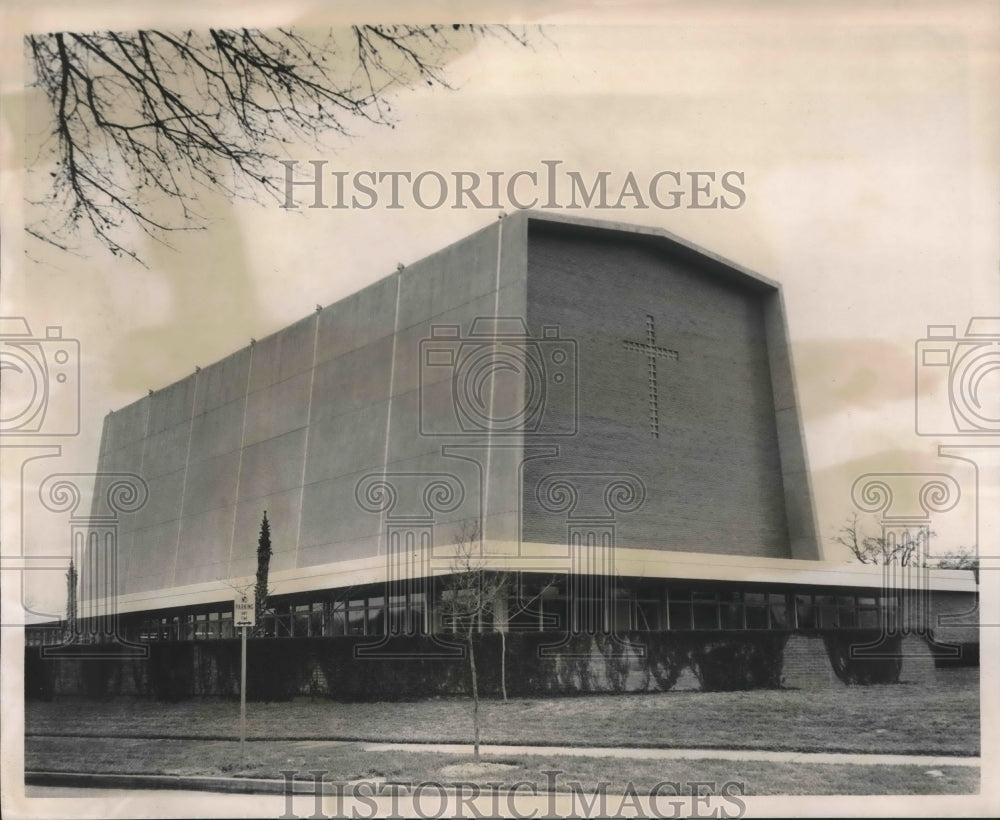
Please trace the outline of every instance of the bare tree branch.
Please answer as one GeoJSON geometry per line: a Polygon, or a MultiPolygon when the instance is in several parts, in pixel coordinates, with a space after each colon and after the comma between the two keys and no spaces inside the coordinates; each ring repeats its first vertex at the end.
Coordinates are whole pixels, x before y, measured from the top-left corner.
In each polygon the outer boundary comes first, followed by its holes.
{"type": "Polygon", "coordinates": [[[925,549],[928,545],[923,543],[936,535],[933,531],[911,533],[906,529],[895,537],[887,537],[885,533],[875,536],[865,536],[862,531],[859,516],[855,512],[840,530],[834,541],[847,548],[860,563],[876,565],[883,565],[896,562],[903,566],[909,566],[926,561],[925,549]]]}
{"type": "Polygon", "coordinates": [[[262,190],[279,197],[279,181],[270,173],[283,146],[302,139],[315,144],[328,133],[349,137],[352,120],[393,126],[388,94],[394,89],[421,83],[449,89],[443,70],[447,60],[482,36],[501,36],[527,46],[526,34],[505,26],[457,25],[361,25],[309,35],[296,30],[216,29],[207,31],[67,32],[27,36],[26,43],[34,74],[32,84],[44,92],[52,119],[40,144],[54,162],[42,201],[46,214],[28,228],[29,234],[63,250],[82,232],[89,232],[113,254],[139,259],[129,230],[136,228],[161,242],[169,231],[202,229],[206,221],[194,207],[205,189],[231,197],[251,198],[262,190]]]}

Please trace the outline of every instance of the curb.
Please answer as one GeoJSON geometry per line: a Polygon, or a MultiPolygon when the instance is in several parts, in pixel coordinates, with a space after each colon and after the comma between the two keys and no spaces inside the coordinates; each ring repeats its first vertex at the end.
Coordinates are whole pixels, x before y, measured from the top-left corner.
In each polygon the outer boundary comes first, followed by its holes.
{"type": "MultiPolygon", "coordinates": [[[[788,747],[776,748],[734,745],[726,747],[725,752],[746,752],[767,754],[826,755],[855,755],[863,757],[896,756],[950,758],[961,760],[978,759],[979,755],[973,755],[937,750],[913,750],[886,752],[862,752],[846,747],[836,747],[824,749],[788,747]]],[[[343,745],[352,744],[369,744],[393,746],[401,748],[423,747],[427,750],[442,746],[471,746],[471,741],[460,739],[410,740],[387,743],[383,740],[371,737],[349,736],[318,737],[276,735],[264,737],[246,736],[246,743],[285,742],[319,742],[343,745]]],[[[32,731],[24,733],[24,738],[115,739],[175,741],[226,742],[239,742],[239,735],[212,734],[204,735],[174,734],[170,735],[158,734],[71,732],[43,732],[32,731]]],[[[639,743],[627,746],[597,747],[581,742],[560,743],[558,748],[584,751],[600,747],[601,751],[618,750],[612,754],[632,750],[647,752],[669,751],[706,753],[720,750],[716,746],[676,746],[647,743],[639,743]]],[[[553,745],[539,742],[497,742],[482,745],[503,748],[534,748],[550,750],[553,745]]]]}
{"type": "MultiPolygon", "coordinates": [[[[131,775],[73,772],[25,771],[24,782],[26,786],[54,786],[108,789],[138,789],[203,791],[228,793],[285,794],[285,781],[260,778],[224,778],[220,777],[142,774],[131,775]]],[[[295,781],[292,786],[295,793],[313,793],[312,784],[305,781],[295,781]]]]}
{"type": "MultiPolygon", "coordinates": [[[[253,794],[287,794],[288,785],[284,779],[245,777],[226,777],[187,775],[96,773],[52,771],[36,771],[24,772],[24,782],[26,786],[72,787],[110,789],[174,790],[253,794]]],[[[296,778],[291,783],[291,793],[315,795],[315,785],[310,779],[296,778]]],[[[363,781],[341,781],[323,780],[324,794],[336,794],[338,789],[344,789],[363,781]]]]}

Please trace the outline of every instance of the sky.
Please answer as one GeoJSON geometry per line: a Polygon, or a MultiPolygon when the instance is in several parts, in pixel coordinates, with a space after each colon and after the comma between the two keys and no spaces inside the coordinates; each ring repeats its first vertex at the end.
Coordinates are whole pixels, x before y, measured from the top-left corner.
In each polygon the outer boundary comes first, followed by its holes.
{"type": "MultiPolygon", "coordinates": [[[[936,550],[974,545],[999,554],[1000,467],[986,449],[962,451],[972,462],[942,457],[937,448],[955,437],[917,434],[914,428],[916,359],[929,325],[955,325],[961,338],[970,317],[1000,317],[1000,6],[991,2],[606,2],[476,3],[478,19],[530,25],[528,48],[493,37],[455,54],[443,70],[452,90],[419,86],[391,93],[396,128],[355,125],[352,139],[330,134],[323,145],[290,144],[287,157],[345,171],[541,171],[543,160],[561,160],[565,169],[647,180],[660,170],[740,172],[746,199],[740,208],[581,210],[582,215],[660,227],[782,284],[820,534],[829,560],[849,560],[833,539],[853,509],[852,484],[863,473],[948,473],[962,489],[953,510],[933,518],[936,550]]],[[[434,22],[471,14],[466,4],[328,3],[317,0],[125,2],[0,0],[0,316],[25,318],[38,339],[50,325],[80,345],[66,372],[80,375],[79,432],[61,437],[0,435],[2,624],[61,614],[65,600],[64,566],[69,554],[68,510],[48,510],[38,503],[39,483],[51,474],[94,472],[104,415],[294,321],[496,220],[495,209],[286,210],[270,199],[232,201],[219,194],[202,194],[203,229],[170,235],[168,247],[135,234],[133,240],[147,267],[109,254],[84,235],[71,253],[27,239],[25,197],[43,195],[51,136],[38,90],[25,89],[24,32],[289,26],[320,29],[358,20],[434,22]],[[46,569],[17,570],[19,554],[55,556],[46,569]]],[[[945,380],[939,375],[921,386],[920,407],[934,413],[947,403],[945,380]]],[[[78,407],[61,398],[50,423],[71,429],[78,407]]],[[[988,401],[1000,392],[995,358],[980,384],[988,401]]],[[[860,810],[849,798],[830,798],[815,811],[860,810]]],[[[958,811],[964,803],[930,804],[922,798],[915,811],[958,811]]],[[[6,733],[22,690],[18,679],[5,708],[6,733]]],[[[998,574],[983,573],[984,592],[996,606],[998,574]]],[[[983,681],[997,680],[996,656],[985,653],[983,681]]],[[[5,629],[4,672],[19,663],[5,629]]],[[[889,807],[866,803],[861,811],[905,811],[897,798],[889,807]]],[[[984,705],[984,737],[997,716],[984,705]]],[[[798,802],[773,811],[806,811],[798,802]]]]}
{"type": "MultiPolygon", "coordinates": [[[[660,227],[777,281],[783,290],[820,532],[829,560],[849,559],[833,538],[852,511],[851,486],[861,473],[946,472],[964,489],[955,510],[935,518],[936,550],[975,545],[979,489],[971,465],[937,455],[941,437],[915,435],[915,347],[930,325],[956,325],[961,337],[971,316],[1000,316],[1000,196],[998,16],[995,4],[818,4],[752,3],[629,5],[551,3],[531,6],[527,49],[503,38],[487,38],[451,58],[443,70],[452,90],[419,86],[391,93],[395,128],[356,123],[350,139],[330,134],[322,145],[292,144],[285,149],[290,160],[325,160],[330,171],[543,172],[545,159],[589,178],[603,170],[619,183],[631,172],[643,184],[659,171],[739,172],[746,201],[738,209],[581,209],[580,215],[660,227]]],[[[147,267],[109,254],[84,235],[72,254],[21,236],[25,196],[44,195],[49,137],[44,101],[36,90],[25,90],[20,47],[14,44],[4,55],[2,315],[26,317],[36,338],[51,324],[80,343],[80,434],[56,439],[22,437],[13,443],[60,447],[59,454],[19,467],[34,449],[9,450],[4,460],[5,553],[23,543],[26,554],[69,554],[66,514],[38,508],[36,485],[46,473],[94,471],[104,415],[310,313],[495,220],[499,210],[469,208],[283,209],[271,198],[239,202],[205,192],[197,206],[206,217],[202,230],[170,234],[167,247],[137,234],[132,238],[147,267]]],[[[5,4],[8,30],[294,25],[306,30],[355,20],[351,4],[335,16],[322,5],[224,2],[154,9],[148,4],[5,4]]],[[[65,600],[62,574],[49,570],[28,579],[30,609],[57,613],[65,600]]],[[[920,401],[947,402],[940,378],[920,401]]],[[[408,20],[444,12],[408,6],[408,20]]],[[[995,366],[984,382],[994,395],[1000,386],[995,366]]]]}

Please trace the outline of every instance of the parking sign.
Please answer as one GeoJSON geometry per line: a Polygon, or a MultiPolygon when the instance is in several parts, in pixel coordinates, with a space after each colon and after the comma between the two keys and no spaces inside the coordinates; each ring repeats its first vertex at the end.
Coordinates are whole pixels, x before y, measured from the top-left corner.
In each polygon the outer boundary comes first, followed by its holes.
{"type": "Polygon", "coordinates": [[[242,596],[234,600],[234,627],[241,627],[245,626],[250,627],[255,626],[255,601],[253,597],[242,596]]]}

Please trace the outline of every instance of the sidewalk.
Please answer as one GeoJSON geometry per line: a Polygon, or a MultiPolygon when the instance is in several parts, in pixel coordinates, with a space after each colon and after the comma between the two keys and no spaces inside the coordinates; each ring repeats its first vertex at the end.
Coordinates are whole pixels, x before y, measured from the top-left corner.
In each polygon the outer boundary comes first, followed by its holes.
{"type": "MultiPolygon", "coordinates": [[[[980,768],[981,757],[782,752],[751,750],[707,749],[667,749],[647,748],[480,745],[483,756],[554,755],[666,760],[720,760],[833,765],[908,766],[980,768]]],[[[290,784],[283,780],[254,777],[194,776],[138,774],[107,774],[75,772],[25,771],[26,786],[79,789],[138,789],[200,791],[253,794],[286,794],[288,789],[297,794],[313,794],[316,785],[307,778],[297,778],[290,784]]],[[[462,744],[373,743],[357,743],[362,752],[436,752],[445,754],[472,755],[472,745],[462,744]]],[[[338,784],[327,780],[322,786],[324,793],[330,793],[338,784]]],[[[352,745],[339,741],[330,741],[335,745],[352,745]]]]}
{"type": "MultiPolygon", "coordinates": [[[[809,753],[754,750],[594,747],[480,745],[482,755],[554,755],[667,760],[723,760],[827,764],[944,766],[981,767],[980,757],[835,753],[809,753]]],[[[468,744],[367,743],[360,744],[363,751],[436,752],[450,754],[471,754],[472,746],[468,744]]]]}

